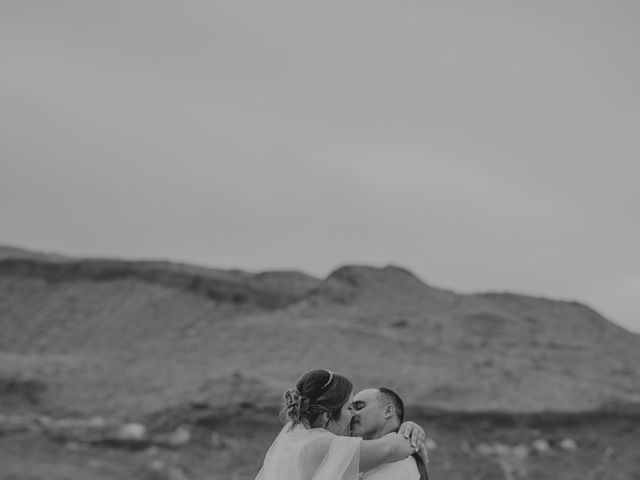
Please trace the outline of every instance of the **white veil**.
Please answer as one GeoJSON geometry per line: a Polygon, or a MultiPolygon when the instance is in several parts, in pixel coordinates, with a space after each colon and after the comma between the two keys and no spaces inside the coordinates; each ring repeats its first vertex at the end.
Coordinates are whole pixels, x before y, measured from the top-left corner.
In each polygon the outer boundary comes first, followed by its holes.
{"type": "Polygon", "coordinates": [[[320,428],[307,429],[302,424],[291,428],[291,423],[287,423],[271,446],[266,455],[263,466],[255,480],[358,480],[361,438],[339,436],[320,428]]]}

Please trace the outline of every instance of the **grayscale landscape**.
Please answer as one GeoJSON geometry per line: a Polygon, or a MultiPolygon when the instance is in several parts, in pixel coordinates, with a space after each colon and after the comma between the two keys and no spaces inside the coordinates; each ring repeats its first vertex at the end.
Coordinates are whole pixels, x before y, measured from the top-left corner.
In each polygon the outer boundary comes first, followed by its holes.
{"type": "MultiPolygon", "coordinates": [[[[329,369],[352,379],[355,390],[387,386],[404,398],[407,418],[425,428],[430,480],[640,480],[640,187],[640,2],[575,0],[523,2],[349,0],[345,2],[128,0],[43,2],[4,0],[0,6],[0,480],[253,480],[282,425],[278,417],[284,393],[309,369],[329,369]]],[[[307,400],[293,392],[289,407],[300,410],[307,400]]]]}
{"type": "Polygon", "coordinates": [[[0,250],[0,461],[3,479],[233,479],[252,480],[268,446],[279,430],[278,411],[282,393],[308,368],[330,368],[349,376],[357,388],[386,385],[395,389],[405,398],[409,417],[426,428],[431,454],[430,477],[454,479],[582,478],[634,479],[640,470],[640,335],[628,332],[582,304],[501,292],[462,295],[427,284],[407,270],[396,267],[342,266],[323,279],[292,271],[250,273],[237,270],[218,270],[168,262],[73,258],[6,247],[0,250]]]}

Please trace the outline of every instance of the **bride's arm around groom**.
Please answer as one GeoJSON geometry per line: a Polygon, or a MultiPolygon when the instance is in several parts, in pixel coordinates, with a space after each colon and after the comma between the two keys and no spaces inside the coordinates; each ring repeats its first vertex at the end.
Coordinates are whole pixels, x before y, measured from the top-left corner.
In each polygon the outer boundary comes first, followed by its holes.
{"type": "Polygon", "coordinates": [[[283,409],[281,415],[287,423],[269,449],[256,480],[357,480],[359,472],[366,471],[388,462],[394,462],[406,458],[420,449],[411,445],[411,440],[394,432],[374,440],[366,440],[349,436],[352,413],[353,385],[347,378],[327,370],[312,370],[301,377],[295,388],[285,392],[283,409]]]}

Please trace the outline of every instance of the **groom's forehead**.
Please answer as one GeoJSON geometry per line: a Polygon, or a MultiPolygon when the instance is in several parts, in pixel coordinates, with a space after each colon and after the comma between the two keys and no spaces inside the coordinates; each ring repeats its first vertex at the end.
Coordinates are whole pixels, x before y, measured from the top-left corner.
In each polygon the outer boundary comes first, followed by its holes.
{"type": "Polygon", "coordinates": [[[354,397],[354,403],[358,402],[369,403],[377,401],[380,392],[376,389],[364,389],[356,394],[354,397]]]}

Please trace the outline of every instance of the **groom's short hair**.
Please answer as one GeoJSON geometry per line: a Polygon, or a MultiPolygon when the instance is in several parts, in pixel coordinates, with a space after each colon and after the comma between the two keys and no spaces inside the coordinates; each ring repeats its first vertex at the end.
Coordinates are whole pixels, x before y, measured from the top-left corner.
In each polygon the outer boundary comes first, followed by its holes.
{"type": "Polygon", "coordinates": [[[395,410],[400,423],[402,423],[404,419],[404,405],[402,400],[398,394],[392,390],[388,388],[384,387],[379,387],[378,389],[382,397],[383,402],[394,405],[395,410]]]}

